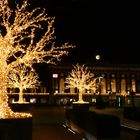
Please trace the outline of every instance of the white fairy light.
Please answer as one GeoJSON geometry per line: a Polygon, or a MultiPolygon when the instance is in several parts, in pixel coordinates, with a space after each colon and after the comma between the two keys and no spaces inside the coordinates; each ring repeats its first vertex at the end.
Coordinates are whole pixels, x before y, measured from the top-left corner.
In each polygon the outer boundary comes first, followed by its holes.
{"type": "Polygon", "coordinates": [[[88,90],[96,88],[96,90],[99,86],[98,85],[100,81],[99,79],[98,81],[96,80],[101,78],[100,77],[96,77],[95,79],[93,72],[92,74],[88,69],[89,68],[84,66],[86,65],[82,65],[82,66],[78,64],[76,64],[73,68],[71,72],[67,77],[65,83],[67,84],[66,87],[67,88],[77,88],[79,91],[79,98],[78,102],[82,103],[83,101],[84,103],[82,96],[86,89],[88,90]]]}
{"type": "Polygon", "coordinates": [[[19,88],[19,100],[16,102],[20,103],[24,103],[25,102],[23,96],[24,92],[23,94],[23,90],[26,90],[28,88],[35,88],[40,85],[40,82],[38,81],[39,77],[38,76],[34,69],[31,69],[24,65],[19,65],[9,72],[8,79],[8,87],[11,88],[19,88]]]}

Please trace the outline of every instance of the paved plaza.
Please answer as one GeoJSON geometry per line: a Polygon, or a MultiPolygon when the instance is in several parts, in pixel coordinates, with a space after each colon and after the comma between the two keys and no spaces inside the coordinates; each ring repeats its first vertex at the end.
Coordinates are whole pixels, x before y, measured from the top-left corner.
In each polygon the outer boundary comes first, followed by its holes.
{"type": "MultiPolygon", "coordinates": [[[[65,115],[65,107],[50,107],[46,106],[40,107],[36,106],[38,107],[30,107],[32,108],[28,111],[32,113],[33,117],[32,140],[84,140],[82,136],[64,127],[65,121],[66,120],[65,115]]],[[[99,113],[103,113],[112,114],[117,116],[120,117],[122,127],[121,128],[121,133],[120,140],[135,140],[135,139],[137,132],[137,131],[140,127],[140,122],[136,122],[131,120],[125,119],[122,114],[123,109],[119,108],[110,108],[100,109],[96,109],[93,107],[91,107],[90,110],[94,110],[99,113]]],[[[90,140],[95,140],[93,139],[87,139],[90,140]]]]}

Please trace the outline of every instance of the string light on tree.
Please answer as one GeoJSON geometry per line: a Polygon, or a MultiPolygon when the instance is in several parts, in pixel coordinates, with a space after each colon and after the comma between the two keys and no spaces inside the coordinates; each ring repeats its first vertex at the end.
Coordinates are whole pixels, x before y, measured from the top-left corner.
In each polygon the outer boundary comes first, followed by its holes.
{"type": "Polygon", "coordinates": [[[40,85],[40,82],[38,80],[39,78],[37,74],[33,68],[32,69],[24,65],[19,65],[9,72],[8,79],[8,87],[11,88],[19,88],[19,98],[17,102],[20,103],[25,103],[23,96],[24,92],[22,92],[28,88],[38,88],[36,87],[40,85]]]}
{"type": "Polygon", "coordinates": [[[89,72],[91,71],[87,69],[89,68],[84,66],[86,65],[82,65],[76,64],[73,68],[71,72],[66,79],[65,83],[67,84],[66,87],[67,88],[77,88],[79,91],[79,98],[77,102],[78,103],[84,103],[83,98],[82,98],[84,91],[85,93],[86,88],[87,90],[98,89],[100,84],[99,85],[100,80],[96,80],[100,78],[99,76],[99,78],[97,77],[95,78],[93,73],[89,72]]]}
{"type": "Polygon", "coordinates": [[[54,63],[61,60],[61,56],[66,55],[68,55],[68,51],[69,49],[75,47],[67,43],[66,43],[61,46],[56,46],[55,42],[54,29],[53,25],[54,21],[54,17],[49,17],[43,9],[39,8],[29,8],[30,6],[28,0],[23,0],[22,2],[18,3],[17,3],[13,0],[14,1],[5,0],[1,0],[0,3],[0,118],[9,118],[28,117],[32,115],[28,113],[21,113],[13,112],[9,106],[8,102],[7,89],[7,82],[9,71],[21,64],[23,64],[31,68],[34,63],[54,63]],[[13,2],[11,3],[16,5],[11,7],[9,2],[13,2]],[[37,33],[41,32],[41,35],[37,33]]]}

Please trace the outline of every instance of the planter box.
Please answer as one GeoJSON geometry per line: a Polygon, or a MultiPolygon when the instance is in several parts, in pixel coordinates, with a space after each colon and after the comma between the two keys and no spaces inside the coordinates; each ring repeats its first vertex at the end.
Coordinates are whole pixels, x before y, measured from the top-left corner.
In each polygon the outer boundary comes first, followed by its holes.
{"type": "Polygon", "coordinates": [[[25,112],[29,110],[29,104],[30,106],[29,102],[21,103],[15,103],[17,102],[13,103],[10,105],[12,110],[15,112],[25,112]]]}
{"type": "Polygon", "coordinates": [[[66,122],[68,127],[69,127],[73,130],[85,136],[89,135],[93,137],[95,138],[93,139],[104,139],[108,140],[115,139],[120,139],[120,118],[117,117],[112,115],[106,114],[97,113],[94,111],[84,111],[80,110],[66,109],[66,116],[67,122],[66,122]]]}
{"type": "Polygon", "coordinates": [[[32,117],[28,118],[19,118],[15,119],[17,118],[9,119],[0,119],[0,140],[32,140],[32,117]]]}
{"type": "Polygon", "coordinates": [[[89,106],[90,106],[88,102],[82,103],[77,102],[73,102],[72,105],[72,109],[75,110],[88,111],[89,110],[89,106]]]}
{"type": "Polygon", "coordinates": [[[140,107],[124,107],[123,114],[124,117],[131,120],[138,121],[140,122],[140,107]]]}

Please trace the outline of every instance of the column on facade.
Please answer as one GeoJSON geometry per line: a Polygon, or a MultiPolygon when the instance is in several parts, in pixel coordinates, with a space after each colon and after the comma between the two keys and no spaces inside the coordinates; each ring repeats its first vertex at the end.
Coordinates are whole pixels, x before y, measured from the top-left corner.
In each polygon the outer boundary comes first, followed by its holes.
{"type": "Polygon", "coordinates": [[[117,75],[113,74],[111,76],[111,91],[114,93],[116,93],[116,76],[117,75]]]}
{"type": "Polygon", "coordinates": [[[126,79],[126,84],[127,90],[126,88],[127,92],[130,92],[131,90],[131,83],[130,74],[125,75],[127,76],[126,79]]]}
{"type": "Polygon", "coordinates": [[[131,75],[131,88],[133,92],[136,92],[136,80],[135,75],[131,75]]]}
{"type": "Polygon", "coordinates": [[[63,77],[60,78],[59,87],[59,91],[60,93],[64,93],[65,86],[65,82],[63,77]]]}
{"type": "Polygon", "coordinates": [[[121,85],[120,82],[121,84],[120,80],[121,82],[120,73],[117,73],[116,76],[116,93],[119,93],[120,95],[121,89],[121,85]]]}
{"type": "Polygon", "coordinates": [[[111,92],[111,85],[110,74],[108,72],[106,78],[107,91],[108,93],[111,92]]]}
{"type": "Polygon", "coordinates": [[[106,88],[106,79],[104,77],[101,82],[101,92],[102,94],[106,94],[107,93],[106,88]]]}
{"type": "Polygon", "coordinates": [[[46,87],[40,87],[40,92],[42,93],[46,93],[46,87]]]}
{"type": "Polygon", "coordinates": [[[30,89],[31,93],[36,93],[36,88],[32,88],[30,89]]]}
{"type": "Polygon", "coordinates": [[[125,95],[126,93],[126,80],[124,76],[122,79],[121,77],[121,95],[125,95]]]}
{"type": "Polygon", "coordinates": [[[75,93],[75,88],[70,88],[70,93],[72,93],[70,94],[75,93]]]}
{"type": "Polygon", "coordinates": [[[131,83],[132,81],[132,89],[135,93],[136,91],[136,80],[134,79],[132,79],[131,83]]]}

